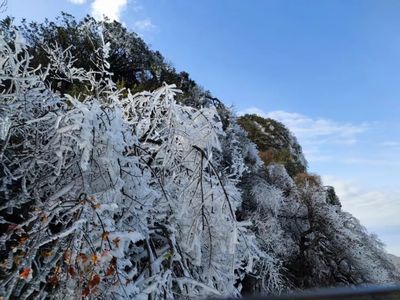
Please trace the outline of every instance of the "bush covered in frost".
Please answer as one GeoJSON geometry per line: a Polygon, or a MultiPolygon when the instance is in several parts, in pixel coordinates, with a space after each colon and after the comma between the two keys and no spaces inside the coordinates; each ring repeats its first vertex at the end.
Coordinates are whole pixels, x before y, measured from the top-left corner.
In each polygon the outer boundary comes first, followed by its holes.
{"type": "Polygon", "coordinates": [[[115,53],[114,37],[104,23],[89,19],[76,27],[86,42],[97,36],[91,45],[99,45],[90,52],[91,69],[82,68],[70,49],[61,47],[58,43],[42,43],[40,55],[45,55],[46,66],[33,63],[37,58],[18,30],[9,24],[0,35],[0,230],[0,295],[6,299],[56,298],[129,299],[164,299],[215,296],[238,296],[242,293],[259,292],[277,293],[291,289],[342,284],[390,282],[398,278],[380,243],[372,236],[350,215],[341,211],[339,204],[327,201],[327,192],[319,182],[310,184],[308,176],[303,176],[300,185],[289,176],[284,166],[274,163],[265,168],[245,131],[238,126],[235,116],[219,101],[205,101],[204,93],[192,93],[190,100],[184,101],[175,85],[165,83],[153,91],[134,93],[116,84],[110,61],[110,53],[115,53]],[[90,28],[88,37],[82,28],[90,28]]]}

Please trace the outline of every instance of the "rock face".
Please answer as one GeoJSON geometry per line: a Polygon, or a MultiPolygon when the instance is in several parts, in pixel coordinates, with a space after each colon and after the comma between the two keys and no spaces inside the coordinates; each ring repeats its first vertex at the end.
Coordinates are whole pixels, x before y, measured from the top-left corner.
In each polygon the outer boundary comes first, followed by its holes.
{"type": "Polygon", "coordinates": [[[307,163],[302,152],[302,148],[298,143],[296,139],[283,124],[272,119],[265,119],[256,115],[246,115],[239,118],[238,122],[248,133],[249,139],[256,144],[260,152],[261,159],[267,164],[274,162],[284,164],[288,172],[292,176],[305,171],[307,167],[307,163]]]}

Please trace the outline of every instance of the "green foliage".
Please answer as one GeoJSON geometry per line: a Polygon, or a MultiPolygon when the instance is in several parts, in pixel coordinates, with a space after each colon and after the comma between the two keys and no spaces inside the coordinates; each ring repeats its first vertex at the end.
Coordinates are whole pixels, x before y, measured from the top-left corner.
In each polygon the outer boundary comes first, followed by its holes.
{"type": "Polygon", "coordinates": [[[276,163],[284,165],[290,176],[294,176],[299,173],[306,171],[306,165],[301,161],[302,153],[301,148],[289,131],[282,123],[269,118],[265,118],[255,115],[246,115],[238,118],[238,124],[247,131],[249,139],[256,144],[260,152],[260,158],[264,161],[265,165],[276,163]]]}
{"type": "MultiPolygon", "coordinates": [[[[135,32],[130,32],[120,23],[116,21],[110,22],[100,22],[89,16],[80,21],[66,13],[62,13],[54,22],[46,19],[43,23],[23,21],[19,29],[27,42],[29,52],[33,58],[32,67],[46,66],[50,63],[43,45],[57,44],[63,49],[69,49],[76,60],[75,65],[88,71],[96,68],[96,60],[100,54],[95,51],[102,43],[102,38],[110,45],[110,55],[108,59],[114,82],[118,82],[118,88],[130,89],[134,93],[139,91],[156,89],[164,82],[175,84],[183,93],[177,100],[184,103],[194,97],[193,93],[197,89],[206,94],[189,76],[187,72],[177,72],[165,59],[160,52],[151,50],[143,40],[135,32]]],[[[76,86],[64,82],[60,85],[58,81],[54,79],[53,86],[57,86],[61,93],[77,94],[76,86]]],[[[12,18],[5,18],[0,25],[0,30],[7,33],[12,23],[12,18]]]]}

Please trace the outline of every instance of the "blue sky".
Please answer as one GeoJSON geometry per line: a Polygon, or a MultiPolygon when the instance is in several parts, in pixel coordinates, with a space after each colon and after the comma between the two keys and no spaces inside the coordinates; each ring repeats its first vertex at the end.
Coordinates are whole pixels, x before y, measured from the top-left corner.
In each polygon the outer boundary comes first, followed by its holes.
{"type": "Polygon", "coordinates": [[[302,1],[260,0],[245,1],[241,0],[220,1],[210,0],[195,1],[177,0],[9,0],[7,13],[19,19],[42,20],[46,17],[53,19],[63,10],[81,18],[88,13],[100,17],[105,14],[124,23],[130,29],[138,32],[153,48],[158,50],[180,70],[188,71],[195,80],[240,113],[252,112],[276,118],[284,123],[295,133],[303,147],[312,172],[322,175],[324,182],[335,186],[345,209],[353,213],[371,231],[377,233],[386,244],[390,252],[400,255],[400,192],[398,188],[400,163],[400,27],[400,1],[380,0],[307,0],[302,1]]]}

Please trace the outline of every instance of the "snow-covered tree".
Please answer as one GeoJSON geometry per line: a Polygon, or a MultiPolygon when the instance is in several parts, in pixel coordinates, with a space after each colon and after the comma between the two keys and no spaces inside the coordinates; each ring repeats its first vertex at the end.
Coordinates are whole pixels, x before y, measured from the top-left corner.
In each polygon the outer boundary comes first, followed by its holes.
{"type": "Polygon", "coordinates": [[[167,84],[153,92],[144,92],[133,95],[118,89],[112,80],[108,62],[109,46],[107,42],[94,52],[92,58],[96,68],[89,72],[74,66],[75,61],[69,49],[62,49],[57,45],[43,45],[49,59],[49,65],[35,70],[30,67],[31,58],[19,37],[19,31],[14,31],[9,37],[1,36],[1,82],[3,89],[1,96],[1,160],[2,226],[5,230],[2,236],[2,250],[7,259],[1,263],[4,275],[1,285],[1,292],[6,297],[57,297],[57,295],[111,298],[131,297],[172,298],[177,295],[192,297],[210,295],[240,295],[237,279],[250,269],[257,256],[257,248],[252,234],[247,232],[246,224],[236,221],[236,211],[241,203],[241,195],[236,186],[245,168],[238,143],[232,141],[232,165],[228,171],[217,158],[222,151],[220,141],[225,135],[215,107],[211,105],[197,109],[178,104],[174,98],[180,91],[167,84]],[[75,84],[84,84],[87,90],[76,96],[58,93],[47,84],[49,77],[75,84]]]}
{"type": "Polygon", "coordinates": [[[133,92],[121,83],[123,73],[132,71],[132,62],[143,61],[131,82],[156,83],[162,78],[174,76],[175,72],[166,72],[163,59],[154,53],[143,55],[149,49],[119,24],[99,22],[87,17],[83,23],[68,23],[51,43],[54,25],[33,27],[23,35],[8,21],[3,23],[0,44],[0,295],[4,299],[16,298],[164,299],[216,296],[239,296],[243,292],[279,293],[290,289],[347,284],[392,282],[398,276],[379,241],[367,232],[351,215],[341,211],[340,203],[317,177],[306,174],[306,162],[294,137],[274,123],[281,153],[290,153],[288,162],[261,160],[256,148],[229,109],[209,93],[190,82],[188,75],[183,73],[185,94],[173,84],[164,83],[152,91],[133,92]],[[46,39],[42,44],[33,31],[36,27],[46,39]],[[72,54],[83,48],[88,61],[72,54]],[[68,47],[61,47],[72,35],[78,38],[68,47]]]}

